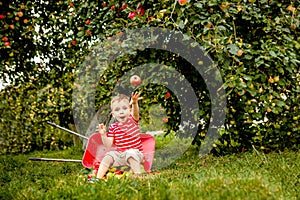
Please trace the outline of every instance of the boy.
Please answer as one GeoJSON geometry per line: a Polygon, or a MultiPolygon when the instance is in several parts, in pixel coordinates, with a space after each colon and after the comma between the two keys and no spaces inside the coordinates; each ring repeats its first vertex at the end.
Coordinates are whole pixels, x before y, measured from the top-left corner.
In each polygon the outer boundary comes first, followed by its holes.
{"type": "Polygon", "coordinates": [[[123,94],[119,94],[112,99],[111,104],[112,115],[118,121],[111,125],[108,132],[106,132],[106,128],[104,124],[100,124],[98,128],[99,132],[101,135],[103,143],[106,147],[111,147],[113,143],[116,147],[116,151],[111,151],[106,154],[102,160],[98,170],[97,177],[99,179],[103,178],[103,177],[109,169],[111,167],[123,166],[125,165],[130,166],[131,170],[136,174],[141,174],[142,172],[140,166],[143,159],[143,150],[141,141],[140,136],[138,123],[139,117],[139,109],[138,102],[140,93],[136,92],[132,94],[130,102],[129,97],[123,94]]]}

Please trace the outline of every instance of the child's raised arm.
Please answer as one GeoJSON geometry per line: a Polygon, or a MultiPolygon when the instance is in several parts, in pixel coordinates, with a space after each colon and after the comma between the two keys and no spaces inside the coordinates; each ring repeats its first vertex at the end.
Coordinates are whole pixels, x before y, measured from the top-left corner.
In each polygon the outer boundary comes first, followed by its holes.
{"type": "Polygon", "coordinates": [[[140,93],[138,92],[134,92],[136,93],[132,93],[131,100],[130,105],[131,103],[132,108],[131,113],[134,119],[137,121],[139,120],[139,109],[138,100],[142,98],[138,97],[140,96],[140,93]]]}

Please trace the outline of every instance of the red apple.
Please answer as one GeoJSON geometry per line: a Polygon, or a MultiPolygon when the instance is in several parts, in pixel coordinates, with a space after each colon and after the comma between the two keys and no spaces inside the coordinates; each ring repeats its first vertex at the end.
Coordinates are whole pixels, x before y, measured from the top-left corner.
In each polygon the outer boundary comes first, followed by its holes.
{"type": "Polygon", "coordinates": [[[9,47],[11,46],[10,42],[4,42],[4,46],[9,47]]]}
{"type": "Polygon", "coordinates": [[[76,45],[77,44],[76,40],[73,40],[72,43],[72,45],[76,45]]]}
{"type": "Polygon", "coordinates": [[[226,5],[223,4],[219,7],[222,9],[227,9],[229,7],[226,3],[226,5]]]}
{"type": "Polygon", "coordinates": [[[293,12],[297,9],[291,5],[290,4],[287,8],[287,10],[291,11],[292,12],[293,12]]]}
{"type": "Polygon", "coordinates": [[[130,84],[133,86],[137,86],[141,84],[141,78],[139,76],[135,75],[133,75],[130,79],[130,84]]]}
{"type": "Polygon", "coordinates": [[[87,19],[85,22],[86,25],[90,24],[90,19],[87,19]]]}
{"type": "Polygon", "coordinates": [[[127,7],[127,4],[122,4],[121,8],[124,9],[128,8],[127,7]]]}
{"type": "Polygon", "coordinates": [[[153,16],[151,16],[148,18],[148,22],[151,22],[153,18],[153,16]]]}
{"type": "Polygon", "coordinates": [[[137,13],[142,16],[145,14],[145,10],[140,6],[137,10],[137,13]]]}
{"type": "Polygon", "coordinates": [[[167,99],[170,98],[171,95],[170,92],[167,92],[165,95],[166,100],[167,99]]]}
{"type": "Polygon", "coordinates": [[[178,3],[182,6],[186,4],[187,2],[187,0],[178,0],[178,3]]]}
{"type": "Polygon", "coordinates": [[[274,79],[271,77],[269,77],[268,82],[270,83],[274,83],[274,79]]]}
{"type": "Polygon", "coordinates": [[[132,19],[138,14],[135,12],[130,12],[128,15],[129,18],[132,19]]]}
{"type": "Polygon", "coordinates": [[[24,16],[23,15],[23,12],[21,11],[20,11],[16,14],[20,17],[24,16]]]}
{"type": "Polygon", "coordinates": [[[206,25],[207,28],[211,28],[212,26],[212,24],[208,22],[206,25]]]}
{"type": "Polygon", "coordinates": [[[164,118],[166,117],[162,118],[162,122],[165,123],[169,122],[168,121],[168,118],[164,118]]]}
{"type": "Polygon", "coordinates": [[[4,36],[3,39],[4,42],[8,41],[8,37],[4,36]]]}
{"type": "Polygon", "coordinates": [[[295,29],[297,28],[297,26],[293,24],[290,26],[290,28],[295,29]]]}
{"type": "Polygon", "coordinates": [[[0,20],[4,19],[6,17],[2,14],[0,14],[0,20]]]}
{"type": "Polygon", "coordinates": [[[243,52],[240,48],[237,52],[238,57],[239,56],[242,56],[243,52]]]}
{"type": "Polygon", "coordinates": [[[91,30],[89,28],[86,32],[87,35],[90,35],[91,34],[91,30]]]}
{"type": "Polygon", "coordinates": [[[116,170],[114,173],[117,175],[122,175],[123,173],[123,171],[121,170],[116,170]]]}

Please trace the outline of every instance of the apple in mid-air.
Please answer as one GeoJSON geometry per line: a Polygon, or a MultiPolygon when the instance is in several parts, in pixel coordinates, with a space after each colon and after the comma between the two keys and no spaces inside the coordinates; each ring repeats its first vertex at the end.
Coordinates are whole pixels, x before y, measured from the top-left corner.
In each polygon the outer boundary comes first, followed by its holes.
{"type": "Polygon", "coordinates": [[[133,75],[130,79],[130,84],[133,86],[137,86],[141,84],[141,78],[137,75],[133,75]]]}
{"type": "Polygon", "coordinates": [[[187,2],[187,0],[178,0],[178,3],[182,6],[186,4],[187,2]]]}

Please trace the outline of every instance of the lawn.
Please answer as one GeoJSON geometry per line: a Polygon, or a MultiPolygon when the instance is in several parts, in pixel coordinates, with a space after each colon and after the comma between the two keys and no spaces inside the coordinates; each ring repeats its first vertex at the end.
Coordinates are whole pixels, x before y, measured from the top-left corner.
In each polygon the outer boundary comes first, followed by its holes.
{"type": "Polygon", "coordinates": [[[220,157],[209,155],[201,159],[194,153],[189,152],[189,156],[184,156],[179,159],[166,168],[159,170],[161,174],[149,175],[140,179],[136,179],[130,176],[119,179],[114,177],[107,180],[94,183],[95,184],[88,183],[84,177],[84,172],[86,171],[80,163],[71,163],[36,161],[29,161],[28,158],[33,156],[37,157],[81,159],[82,151],[75,148],[71,148],[66,150],[34,152],[29,154],[5,155],[0,155],[0,182],[1,186],[0,195],[0,199],[100,199],[149,199],[153,200],[158,199],[249,199],[300,199],[300,156],[299,152],[287,152],[263,154],[262,152],[250,152],[220,157]]]}

